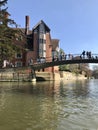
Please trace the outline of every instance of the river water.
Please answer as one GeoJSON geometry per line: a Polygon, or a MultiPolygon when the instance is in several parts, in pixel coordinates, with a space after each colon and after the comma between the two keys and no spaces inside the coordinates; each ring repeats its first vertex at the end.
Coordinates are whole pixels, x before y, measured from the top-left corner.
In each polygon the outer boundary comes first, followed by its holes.
{"type": "Polygon", "coordinates": [[[12,83],[8,82],[4,83],[0,83],[0,130],[98,130],[98,80],[84,80],[82,81],[62,81],[48,82],[26,83],[12,83]]]}

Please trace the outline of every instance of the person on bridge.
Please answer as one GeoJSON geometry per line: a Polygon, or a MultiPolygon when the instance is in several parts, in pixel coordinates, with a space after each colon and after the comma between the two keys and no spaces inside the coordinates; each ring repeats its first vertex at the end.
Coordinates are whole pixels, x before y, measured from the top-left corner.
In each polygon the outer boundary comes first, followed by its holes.
{"type": "Polygon", "coordinates": [[[87,50],[86,55],[89,60],[92,56],[91,51],[89,53],[87,50]]]}
{"type": "Polygon", "coordinates": [[[84,49],[82,53],[83,57],[84,59],[85,57],[85,53],[84,49]]]}
{"type": "Polygon", "coordinates": [[[91,52],[90,50],[89,54],[89,58],[91,58],[92,57],[91,52]]]}

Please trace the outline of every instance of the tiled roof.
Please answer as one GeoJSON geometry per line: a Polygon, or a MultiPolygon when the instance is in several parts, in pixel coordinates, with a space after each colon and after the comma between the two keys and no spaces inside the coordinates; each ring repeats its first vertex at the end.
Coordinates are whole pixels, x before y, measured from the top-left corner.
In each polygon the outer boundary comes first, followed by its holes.
{"type": "Polygon", "coordinates": [[[51,40],[53,49],[54,50],[58,49],[56,48],[59,47],[59,40],[57,39],[53,39],[51,40]]]}
{"type": "MultiPolygon", "coordinates": [[[[20,30],[24,35],[25,33],[25,28],[12,28],[15,30],[20,30]]],[[[32,32],[32,30],[28,30],[28,34],[31,34],[32,32]]]]}

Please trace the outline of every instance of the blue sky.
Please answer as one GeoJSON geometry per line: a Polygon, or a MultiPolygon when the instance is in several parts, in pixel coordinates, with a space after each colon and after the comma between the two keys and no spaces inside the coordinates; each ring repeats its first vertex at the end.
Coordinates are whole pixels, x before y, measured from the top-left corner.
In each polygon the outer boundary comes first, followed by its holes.
{"type": "Polygon", "coordinates": [[[98,53],[98,7],[98,0],[8,0],[8,5],[7,3],[9,13],[11,14],[11,18],[15,20],[15,22],[21,26],[21,27],[25,27],[25,16],[28,15],[30,16],[30,29],[31,29],[41,20],[43,20],[48,26],[51,30],[51,36],[52,38],[56,38],[60,40],[60,46],[65,52],[66,53],[71,53],[75,54],[82,53],[83,50],[87,51],[91,51],[93,53],[98,53]]]}

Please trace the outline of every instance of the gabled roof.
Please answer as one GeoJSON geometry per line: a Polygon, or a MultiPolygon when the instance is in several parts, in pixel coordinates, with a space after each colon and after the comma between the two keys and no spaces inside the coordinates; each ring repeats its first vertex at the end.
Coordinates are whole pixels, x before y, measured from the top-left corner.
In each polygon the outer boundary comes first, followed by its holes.
{"type": "Polygon", "coordinates": [[[43,23],[48,31],[50,31],[50,29],[45,23],[43,20],[40,20],[33,28],[34,31],[41,23],[43,23]]]}
{"type": "Polygon", "coordinates": [[[58,48],[56,47],[59,47],[59,39],[53,39],[51,40],[52,44],[52,48],[54,51],[58,48]]]}

